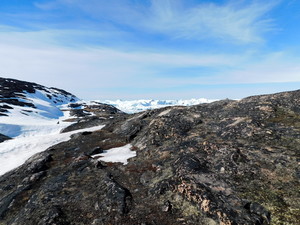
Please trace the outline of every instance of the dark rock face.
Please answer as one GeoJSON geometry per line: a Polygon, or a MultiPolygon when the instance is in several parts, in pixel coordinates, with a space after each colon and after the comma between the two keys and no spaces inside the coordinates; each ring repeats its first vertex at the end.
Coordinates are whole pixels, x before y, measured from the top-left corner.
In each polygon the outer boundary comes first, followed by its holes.
{"type": "Polygon", "coordinates": [[[20,106],[24,107],[35,108],[35,106],[33,103],[24,101],[26,98],[26,93],[34,93],[38,90],[42,90],[48,93],[47,97],[56,103],[61,101],[56,94],[52,94],[48,90],[54,91],[64,96],[70,96],[70,102],[74,102],[77,97],[70,93],[60,89],[56,88],[47,88],[44,86],[34,83],[12,79],[4,78],[0,78],[0,116],[7,116],[8,109],[12,109],[11,105],[12,106],[20,106]]]}
{"type": "Polygon", "coordinates": [[[0,134],[0,143],[7,140],[11,139],[11,138],[6,136],[2,134],[0,134]]]}
{"type": "Polygon", "coordinates": [[[69,104],[70,110],[70,115],[75,117],[74,121],[76,121],[77,122],[73,124],[66,128],[61,131],[63,132],[67,132],[71,131],[85,128],[99,125],[100,124],[106,124],[115,119],[115,118],[119,118],[125,115],[126,114],[113,106],[97,102],[93,102],[93,105],[89,105],[85,103],[73,103],[69,104]]]}
{"type": "MultiPolygon", "coordinates": [[[[23,92],[33,93],[37,90],[43,90],[47,92],[49,91],[43,86],[35,83],[17,80],[16,79],[2,78],[0,76],[0,86],[1,84],[0,93],[1,97],[4,100],[8,98],[19,97],[25,97],[23,92]]],[[[49,88],[52,90],[56,90],[57,92],[66,96],[68,95],[72,96],[72,94],[61,89],[55,88],[49,88]]],[[[50,96],[49,94],[49,99],[54,98],[56,97],[54,96],[50,96]]],[[[73,94],[74,98],[77,98],[74,96],[73,94]]]]}
{"type": "Polygon", "coordinates": [[[170,107],[131,115],[110,112],[102,119],[98,116],[84,117],[69,130],[75,130],[81,127],[103,124],[107,125],[97,132],[74,134],[70,141],[59,144],[33,157],[20,167],[0,177],[0,224],[12,224],[16,225],[31,224],[150,224],[220,224],[224,225],[243,224],[298,224],[300,212],[299,178],[300,122],[300,91],[251,97],[238,101],[228,100],[188,107],[170,107]],[[102,162],[92,156],[110,148],[122,146],[130,142],[138,155],[126,164],[102,162]]]}

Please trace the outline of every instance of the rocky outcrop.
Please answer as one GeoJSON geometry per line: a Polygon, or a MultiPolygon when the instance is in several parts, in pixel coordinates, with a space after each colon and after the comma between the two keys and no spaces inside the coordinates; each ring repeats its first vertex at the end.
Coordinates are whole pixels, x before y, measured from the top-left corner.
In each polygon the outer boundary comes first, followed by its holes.
{"type": "Polygon", "coordinates": [[[11,138],[6,136],[2,134],[0,134],[0,143],[7,140],[11,139],[11,138]]]}
{"type": "Polygon", "coordinates": [[[77,97],[66,91],[56,88],[49,88],[35,83],[5,78],[0,77],[0,116],[8,116],[9,110],[14,108],[15,106],[20,107],[24,107],[23,113],[29,112],[27,111],[36,107],[33,101],[28,99],[27,95],[36,93],[38,91],[43,91],[46,95],[47,99],[54,104],[60,104],[67,100],[70,102],[74,102],[79,99],[77,97]]]}
{"type": "Polygon", "coordinates": [[[84,103],[73,103],[69,104],[69,107],[70,115],[74,118],[70,120],[72,121],[76,121],[77,122],[69,126],[62,130],[62,132],[67,132],[85,128],[89,127],[96,126],[99,124],[106,124],[113,120],[115,117],[119,118],[126,114],[113,106],[93,101],[91,106],[90,104],[84,103]]]}
{"type": "Polygon", "coordinates": [[[122,224],[220,224],[224,225],[243,224],[298,224],[300,212],[299,180],[300,112],[300,90],[269,95],[249,97],[239,101],[225,100],[208,104],[185,107],[169,107],[130,115],[119,113],[113,113],[101,119],[96,115],[84,118],[78,122],[78,127],[105,124],[103,130],[73,135],[70,141],[59,144],[33,157],[20,167],[0,177],[0,224],[122,224]],[[94,155],[115,147],[123,146],[130,143],[137,156],[130,159],[127,165],[102,161],[94,155]]]}

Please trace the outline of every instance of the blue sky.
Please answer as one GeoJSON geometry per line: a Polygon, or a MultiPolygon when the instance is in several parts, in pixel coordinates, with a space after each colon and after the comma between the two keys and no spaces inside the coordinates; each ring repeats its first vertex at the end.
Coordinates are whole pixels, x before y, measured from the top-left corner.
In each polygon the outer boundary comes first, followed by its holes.
{"type": "Polygon", "coordinates": [[[151,99],[224,98],[240,98],[253,95],[300,89],[300,1],[294,0],[230,0],[109,0],[0,0],[0,72],[1,76],[35,82],[48,86],[53,86],[65,89],[84,99],[151,99]]]}

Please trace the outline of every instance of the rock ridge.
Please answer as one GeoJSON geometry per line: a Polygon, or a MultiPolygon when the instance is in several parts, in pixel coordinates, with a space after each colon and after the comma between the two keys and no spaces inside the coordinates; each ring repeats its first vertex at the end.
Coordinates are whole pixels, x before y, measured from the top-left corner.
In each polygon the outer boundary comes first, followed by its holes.
{"type": "Polygon", "coordinates": [[[219,224],[223,225],[296,224],[300,221],[299,167],[300,125],[300,90],[296,91],[249,97],[238,101],[226,100],[186,107],[180,106],[169,107],[132,114],[127,114],[113,110],[106,112],[105,118],[98,115],[85,115],[68,130],[99,125],[106,125],[101,130],[73,135],[70,140],[51,147],[47,150],[34,156],[20,167],[0,177],[0,224],[11,224],[15,225],[34,224],[42,225],[55,224],[136,224],[140,225],[169,224],[205,224],[210,225],[219,224]],[[136,157],[130,159],[127,165],[103,161],[93,155],[115,147],[123,146],[129,143],[133,146],[131,150],[136,152],[136,157]]]}

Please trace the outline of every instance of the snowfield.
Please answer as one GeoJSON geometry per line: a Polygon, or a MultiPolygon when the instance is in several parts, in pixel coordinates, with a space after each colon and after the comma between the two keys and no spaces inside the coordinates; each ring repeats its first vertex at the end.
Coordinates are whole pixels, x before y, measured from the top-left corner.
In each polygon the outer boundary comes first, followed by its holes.
{"type": "Polygon", "coordinates": [[[56,144],[70,140],[69,139],[72,134],[87,131],[93,131],[101,129],[104,127],[103,125],[85,129],[83,129],[65,133],[60,133],[62,127],[67,127],[64,125],[57,126],[57,124],[50,125],[49,123],[45,125],[35,126],[27,126],[27,131],[26,129],[25,135],[18,136],[17,138],[0,143],[0,175],[1,175],[21,165],[29,158],[35,154],[43,151],[56,144]]]}
{"type": "Polygon", "coordinates": [[[202,98],[198,98],[200,99],[179,100],[128,100],[130,101],[122,100],[111,101],[113,100],[98,101],[103,103],[112,105],[124,112],[129,113],[135,113],[151,109],[155,109],[170,106],[176,106],[174,105],[181,106],[186,106],[195,105],[203,103],[210,103],[217,100],[213,100],[202,98]]]}
{"type": "Polygon", "coordinates": [[[72,124],[73,123],[63,121],[70,118],[69,111],[64,111],[64,109],[70,101],[70,97],[63,95],[59,95],[58,91],[52,90],[51,94],[56,95],[55,100],[46,96],[50,93],[42,90],[37,90],[34,94],[25,92],[26,98],[19,98],[17,100],[34,104],[35,108],[12,105],[8,105],[13,108],[9,110],[8,116],[0,116],[0,133],[13,138],[13,139],[0,143],[0,175],[1,175],[21,165],[29,158],[35,154],[44,150],[56,144],[69,140],[71,135],[78,132],[100,130],[103,126],[94,127],[87,129],[79,130],[67,133],[59,133],[62,129],[72,124]]]}

